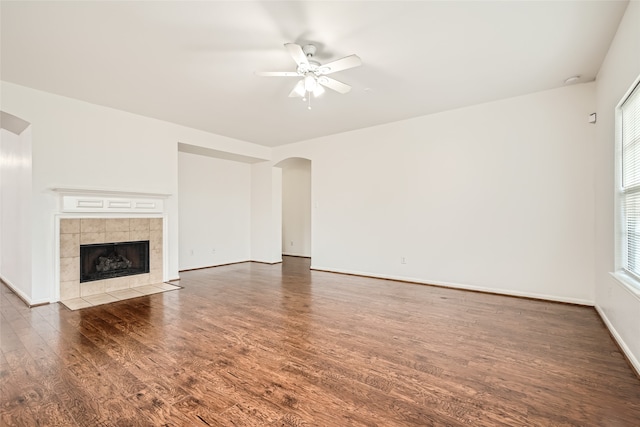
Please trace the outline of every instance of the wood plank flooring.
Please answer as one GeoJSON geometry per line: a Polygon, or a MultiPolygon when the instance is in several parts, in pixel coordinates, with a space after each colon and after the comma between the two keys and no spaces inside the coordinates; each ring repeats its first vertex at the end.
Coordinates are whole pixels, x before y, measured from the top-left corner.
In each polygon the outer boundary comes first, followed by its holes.
{"type": "Polygon", "coordinates": [[[640,426],[640,380],[635,376],[592,308],[311,271],[307,259],[285,257],[283,266],[247,263],[181,273],[180,290],[71,312],[59,303],[29,309],[4,285],[0,297],[0,426],[540,426],[640,426]]]}

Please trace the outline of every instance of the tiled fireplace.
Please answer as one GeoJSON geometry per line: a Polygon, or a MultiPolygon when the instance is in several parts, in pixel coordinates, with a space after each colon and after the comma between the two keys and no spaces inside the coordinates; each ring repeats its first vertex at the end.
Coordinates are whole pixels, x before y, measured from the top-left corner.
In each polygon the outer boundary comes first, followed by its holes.
{"type": "Polygon", "coordinates": [[[163,282],[163,218],[151,217],[136,217],[126,218],[60,218],[60,300],[66,300],[105,293],[159,283],[163,282]],[[133,241],[149,241],[149,272],[145,273],[84,282],[80,282],[80,246],[101,243],[135,242],[133,241]]]}

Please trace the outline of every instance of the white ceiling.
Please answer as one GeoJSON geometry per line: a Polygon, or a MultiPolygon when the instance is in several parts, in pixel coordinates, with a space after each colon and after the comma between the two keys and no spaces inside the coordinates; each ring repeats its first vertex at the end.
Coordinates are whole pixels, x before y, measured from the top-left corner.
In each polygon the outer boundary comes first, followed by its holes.
{"type": "Polygon", "coordinates": [[[267,146],[275,146],[513,96],[560,87],[568,76],[581,75],[580,83],[594,80],[626,7],[628,1],[555,1],[309,1],[305,2],[249,1],[26,2],[1,1],[1,72],[2,80],[267,146]],[[317,59],[323,63],[354,53],[362,58],[364,66],[331,75],[354,88],[346,96],[330,91],[312,101],[312,111],[298,98],[287,97],[297,79],[254,76],[255,71],[294,71],[296,66],[282,44],[314,42],[318,47],[317,59]]]}

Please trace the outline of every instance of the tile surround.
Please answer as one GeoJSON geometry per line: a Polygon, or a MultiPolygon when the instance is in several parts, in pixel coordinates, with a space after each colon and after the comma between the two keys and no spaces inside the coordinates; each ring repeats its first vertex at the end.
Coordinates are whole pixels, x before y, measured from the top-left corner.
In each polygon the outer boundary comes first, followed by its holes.
{"type": "Polygon", "coordinates": [[[130,240],[128,241],[133,241],[150,240],[150,231],[148,230],[133,230],[129,232],[130,236],[130,240]]]}
{"type": "Polygon", "coordinates": [[[80,232],[80,244],[85,244],[102,243],[106,242],[106,232],[80,232]]]}
{"type": "Polygon", "coordinates": [[[60,300],[65,301],[123,290],[155,284],[161,284],[163,279],[163,218],[140,218],[60,218],[60,300]],[[146,274],[136,275],[82,283],[79,282],[79,252],[81,244],[125,242],[124,241],[150,240],[150,272],[146,274]]]}
{"type": "Polygon", "coordinates": [[[115,218],[109,220],[105,225],[105,232],[130,232],[130,218],[115,218]]]}
{"type": "Polygon", "coordinates": [[[106,232],[105,235],[105,242],[126,242],[131,241],[130,236],[130,232],[128,231],[112,231],[110,232],[106,232]]]}
{"type": "Polygon", "coordinates": [[[80,244],[80,233],[68,233],[62,234],[61,232],[60,239],[60,250],[61,248],[60,257],[63,258],[74,257],[78,256],[79,252],[80,244]]]}
{"type": "MultiPolygon", "coordinates": [[[[106,223],[107,219],[82,218],[80,221],[80,231],[82,234],[87,233],[102,233],[106,232],[106,223]]],[[[109,219],[110,222],[114,219],[109,219]]]]}
{"type": "MultiPolygon", "coordinates": [[[[80,296],[82,297],[89,296],[97,294],[106,293],[106,284],[104,280],[97,280],[95,281],[87,282],[83,283],[79,283],[80,296]]],[[[61,299],[66,299],[65,296],[61,295],[61,299]]]]}
{"type": "MultiPolygon", "coordinates": [[[[60,281],[65,282],[77,280],[79,281],[80,273],[80,265],[79,256],[73,256],[75,257],[67,257],[61,258],[60,263],[60,281]]],[[[77,254],[79,255],[79,250],[77,254]]]]}
{"type": "Polygon", "coordinates": [[[130,231],[149,231],[150,229],[150,223],[149,218],[131,218],[130,221],[130,231]]]}
{"type": "Polygon", "coordinates": [[[80,285],[79,280],[73,280],[71,281],[62,281],[60,284],[60,291],[61,295],[65,295],[67,299],[68,298],[80,298],[80,285]]]}
{"type": "Polygon", "coordinates": [[[66,220],[60,222],[60,232],[61,234],[65,234],[80,233],[80,219],[64,219],[66,220]]]}

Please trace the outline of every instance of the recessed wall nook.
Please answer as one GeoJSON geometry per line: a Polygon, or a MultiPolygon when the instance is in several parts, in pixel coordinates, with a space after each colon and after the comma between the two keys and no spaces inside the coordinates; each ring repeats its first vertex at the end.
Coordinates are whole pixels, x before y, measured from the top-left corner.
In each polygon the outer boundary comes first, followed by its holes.
{"type": "Polygon", "coordinates": [[[56,239],[57,244],[58,288],[59,300],[69,308],[76,309],[179,288],[164,282],[167,251],[165,235],[166,220],[163,199],[168,196],[157,194],[110,192],[95,190],[55,189],[60,195],[60,212],[57,216],[56,239]]]}

